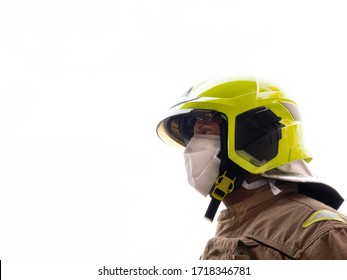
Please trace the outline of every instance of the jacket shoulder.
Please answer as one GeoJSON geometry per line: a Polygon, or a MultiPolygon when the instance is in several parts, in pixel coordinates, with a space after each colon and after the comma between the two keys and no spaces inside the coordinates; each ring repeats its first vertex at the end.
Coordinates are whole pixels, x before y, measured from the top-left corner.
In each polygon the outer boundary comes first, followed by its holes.
{"type": "MultiPolygon", "coordinates": [[[[257,241],[283,253],[291,258],[298,259],[302,258],[306,250],[322,237],[328,235],[334,235],[334,232],[343,232],[347,233],[347,218],[343,215],[339,213],[334,209],[321,202],[307,196],[297,193],[291,193],[283,196],[260,212],[254,220],[251,229],[247,232],[247,237],[257,241]]],[[[328,250],[328,248],[320,248],[320,250],[328,250]]],[[[347,241],[343,241],[346,245],[347,241]]]]}

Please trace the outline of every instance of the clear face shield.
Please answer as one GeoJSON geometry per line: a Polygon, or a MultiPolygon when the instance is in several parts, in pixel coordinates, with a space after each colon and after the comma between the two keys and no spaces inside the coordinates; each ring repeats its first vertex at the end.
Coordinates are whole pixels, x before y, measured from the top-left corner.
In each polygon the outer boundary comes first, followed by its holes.
{"type": "Polygon", "coordinates": [[[186,146],[194,134],[194,129],[196,122],[201,123],[205,122],[207,123],[213,121],[219,123],[226,121],[227,118],[222,114],[212,110],[196,109],[191,109],[187,110],[182,110],[181,114],[170,116],[165,119],[159,124],[157,128],[157,132],[159,136],[162,140],[168,144],[182,148],[186,147],[186,146]]]}

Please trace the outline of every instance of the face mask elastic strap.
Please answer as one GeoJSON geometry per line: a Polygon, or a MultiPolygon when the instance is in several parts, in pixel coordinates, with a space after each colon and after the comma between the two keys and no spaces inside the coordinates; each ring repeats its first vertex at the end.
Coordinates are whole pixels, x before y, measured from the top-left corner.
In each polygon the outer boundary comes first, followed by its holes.
{"type": "Polygon", "coordinates": [[[205,214],[205,218],[212,222],[218,209],[221,202],[226,196],[241,185],[245,177],[246,171],[229,159],[228,154],[228,137],[227,133],[228,129],[228,125],[227,122],[223,122],[220,126],[221,151],[218,156],[221,160],[219,175],[215,181],[211,195],[211,201],[209,205],[205,214]]]}

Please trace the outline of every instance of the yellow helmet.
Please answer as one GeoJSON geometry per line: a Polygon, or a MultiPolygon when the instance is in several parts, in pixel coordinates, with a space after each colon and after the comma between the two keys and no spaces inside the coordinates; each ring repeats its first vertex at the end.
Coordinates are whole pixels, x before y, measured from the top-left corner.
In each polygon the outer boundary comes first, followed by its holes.
{"type": "Polygon", "coordinates": [[[189,89],[169,111],[167,116],[157,125],[157,134],[164,142],[184,148],[192,135],[192,124],[190,116],[203,113],[213,114],[217,113],[227,121],[227,151],[229,159],[245,170],[251,173],[259,174],[291,162],[302,159],[309,162],[311,157],[304,145],[303,139],[302,124],[297,104],[278,88],[267,83],[247,78],[238,79],[232,78],[215,78],[203,82],[189,89]]]}

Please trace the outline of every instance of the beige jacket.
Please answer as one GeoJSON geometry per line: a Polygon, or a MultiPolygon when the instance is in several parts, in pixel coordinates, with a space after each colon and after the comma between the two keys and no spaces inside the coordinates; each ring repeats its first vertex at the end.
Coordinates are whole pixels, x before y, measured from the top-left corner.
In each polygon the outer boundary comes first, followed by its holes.
{"type": "Polygon", "coordinates": [[[216,236],[209,241],[200,259],[261,259],[265,260],[288,259],[347,259],[347,218],[332,208],[318,201],[298,193],[296,183],[287,183],[279,188],[283,190],[275,197],[268,186],[258,189],[257,194],[222,211],[218,219],[216,236]]]}

